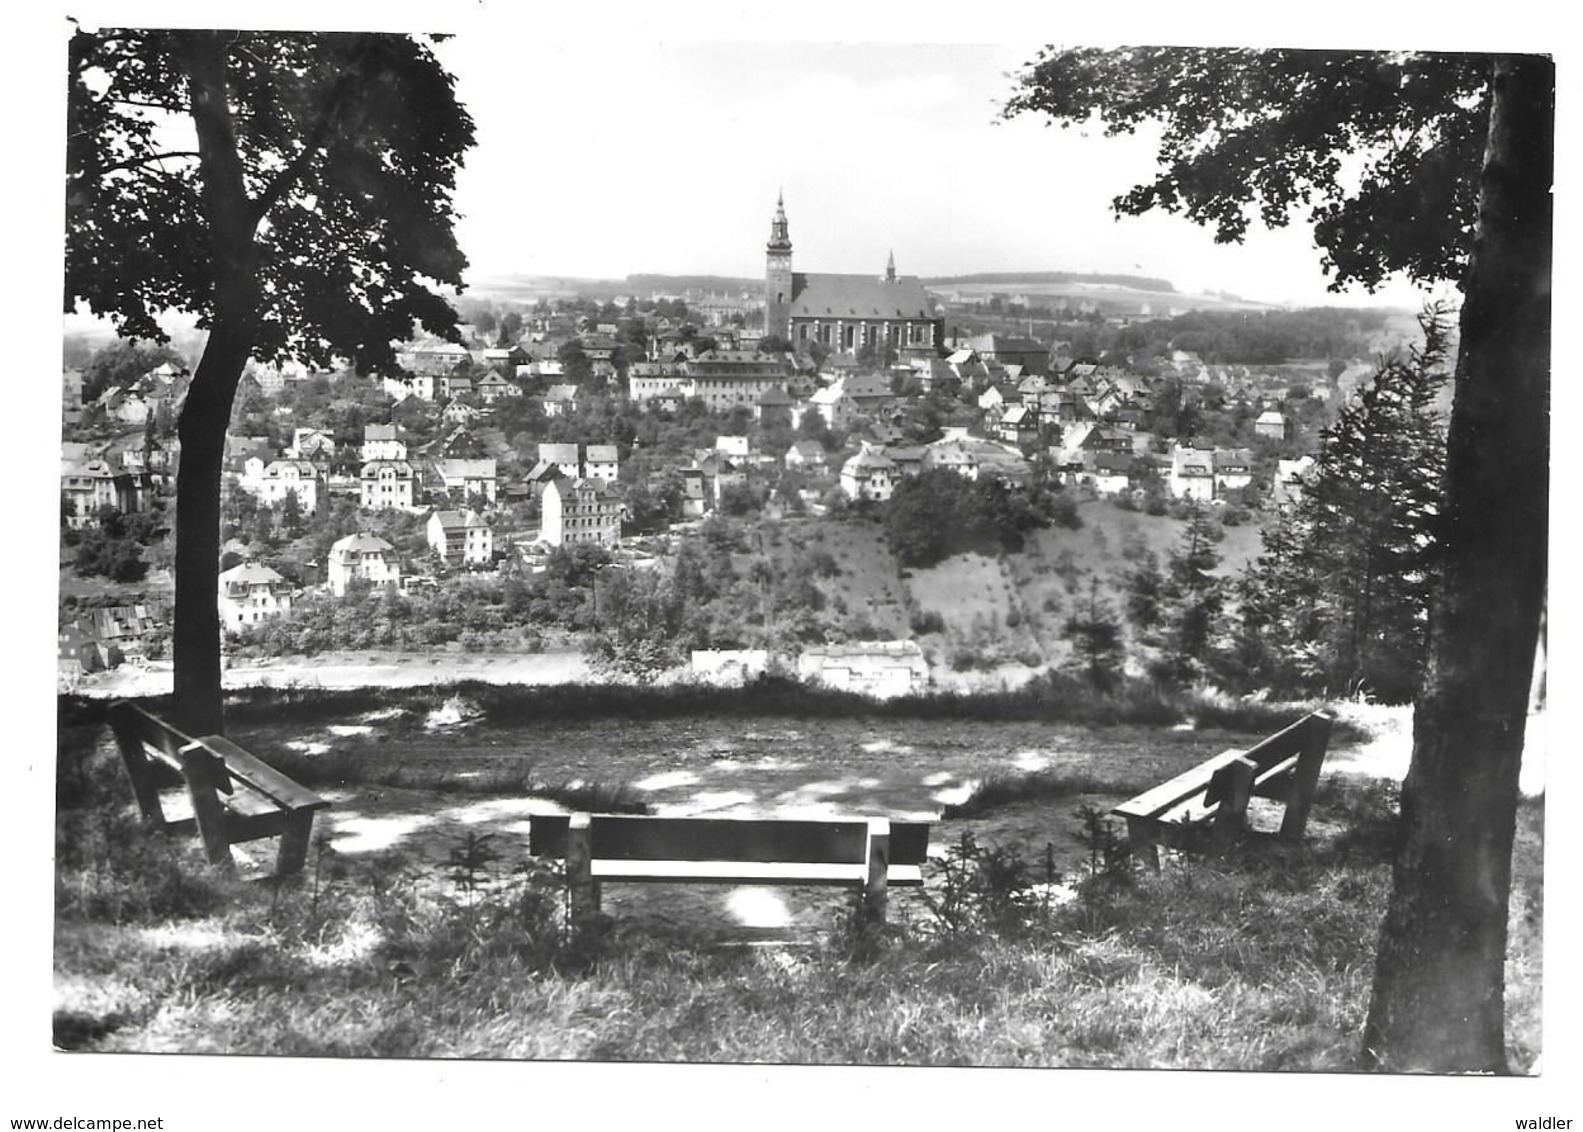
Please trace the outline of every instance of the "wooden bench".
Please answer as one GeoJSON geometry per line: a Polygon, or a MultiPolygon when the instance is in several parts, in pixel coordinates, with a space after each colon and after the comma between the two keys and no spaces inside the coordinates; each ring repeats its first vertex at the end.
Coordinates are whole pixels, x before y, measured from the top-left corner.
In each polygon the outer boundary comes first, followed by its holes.
{"type": "Polygon", "coordinates": [[[564,860],[574,915],[598,910],[602,883],[711,883],[745,885],[839,885],[861,890],[865,919],[884,921],[889,887],[921,887],[930,826],[928,822],[891,822],[885,819],[808,820],[792,819],[675,818],[581,814],[532,816],[528,849],[534,856],[564,860]]]}
{"type": "Polygon", "coordinates": [[[234,868],[231,845],[271,837],[280,837],[273,876],[286,876],[300,871],[306,860],[314,814],[331,804],[220,735],[192,738],[135,704],[120,700],[110,707],[110,719],[144,822],[157,829],[177,833],[197,831],[211,863],[226,869],[234,868]],[[160,797],[162,787],[184,783],[194,815],[189,819],[167,820],[160,797]]]}
{"type": "Polygon", "coordinates": [[[1250,797],[1271,798],[1285,803],[1280,838],[1292,841],[1302,838],[1334,720],[1325,712],[1314,712],[1248,750],[1228,750],[1113,809],[1113,813],[1126,819],[1130,849],[1158,869],[1160,844],[1173,849],[1224,852],[1246,826],[1246,811],[1250,797]]]}

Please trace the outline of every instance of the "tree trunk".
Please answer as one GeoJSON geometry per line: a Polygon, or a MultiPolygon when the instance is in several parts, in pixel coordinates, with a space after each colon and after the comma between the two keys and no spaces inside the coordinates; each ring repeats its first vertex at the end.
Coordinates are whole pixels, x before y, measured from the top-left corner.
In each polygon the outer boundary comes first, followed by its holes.
{"type": "Polygon", "coordinates": [[[1504,973],[1512,851],[1528,699],[1546,583],[1547,547],[1554,67],[1547,57],[1503,57],[1494,63],[1494,96],[1481,190],[1478,234],[1466,284],[1447,459],[1441,570],[1431,613],[1429,669],[1415,711],[1413,758],[1402,790],[1400,835],[1389,908],[1382,929],[1363,1053],[1364,1064],[1389,1071],[1508,1072],[1504,1043],[1504,973]]]}
{"type": "Polygon", "coordinates": [[[214,290],[210,334],[184,404],[178,428],[182,451],[177,483],[175,578],[176,590],[173,639],[174,713],[178,726],[193,735],[224,734],[218,601],[221,479],[225,439],[237,385],[252,350],[259,299],[255,237],[257,219],[248,196],[229,111],[225,35],[217,32],[188,32],[185,41],[193,116],[199,145],[204,217],[210,236],[214,290]]]}

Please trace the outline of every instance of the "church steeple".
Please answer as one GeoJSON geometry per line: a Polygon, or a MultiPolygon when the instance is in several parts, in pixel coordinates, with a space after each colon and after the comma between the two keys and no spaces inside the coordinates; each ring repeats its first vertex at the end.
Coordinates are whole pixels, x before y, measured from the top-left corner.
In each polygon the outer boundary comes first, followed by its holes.
{"type": "Polygon", "coordinates": [[[889,255],[886,269],[885,280],[888,284],[896,282],[896,270],[893,250],[889,255]]]}
{"type": "Polygon", "coordinates": [[[778,193],[776,210],[772,222],[770,239],[766,247],[765,312],[765,331],[768,336],[786,338],[790,332],[789,322],[790,308],[793,297],[792,248],[782,194],[778,193]]]}
{"type": "Polygon", "coordinates": [[[766,250],[790,252],[791,248],[788,224],[784,209],[783,194],[778,192],[776,212],[772,221],[771,235],[766,250]]]}

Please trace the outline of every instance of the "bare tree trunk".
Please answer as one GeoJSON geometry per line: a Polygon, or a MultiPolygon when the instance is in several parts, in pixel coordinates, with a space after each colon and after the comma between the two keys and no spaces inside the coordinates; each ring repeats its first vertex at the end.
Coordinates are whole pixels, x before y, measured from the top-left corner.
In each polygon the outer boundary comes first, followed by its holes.
{"type": "Polygon", "coordinates": [[[230,117],[224,33],[189,32],[185,44],[203,182],[202,202],[212,250],[213,312],[210,335],[184,404],[178,428],[182,447],[177,488],[173,661],[176,723],[189,733],[197,735],[224,733],[218,605],[220,542],[220,497],[224,444],[237,385],[252,350],[259,295],[254,235],[258,221],[249,199],[230,117]]]}
{"type": "Polygon", "coordinates": [[[1518,782],[1531,679],[1546,585],[1547,545],[1554,68],[1548,57],[1503,57],[1494,64],[1494,96],[1480,199],[1479,230],[1467,280],[1447,456],[1442,568],[1432,609],[1429,670],[1416,707],[1412,761],[1402,792],[1401,825],[1389,910],[1383,923],[1363,1053],[1364,1064],[1389,1071],[1508,1072],[1504,1040],[1504,968],[1518,782]]]}

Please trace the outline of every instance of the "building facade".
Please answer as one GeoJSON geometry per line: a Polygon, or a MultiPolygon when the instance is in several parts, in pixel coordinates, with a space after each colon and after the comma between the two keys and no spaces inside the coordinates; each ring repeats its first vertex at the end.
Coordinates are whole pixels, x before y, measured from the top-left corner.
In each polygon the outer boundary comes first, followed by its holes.
{"type": "Polygon", "coordinates": [[[587,479],[562,479],[552,481],[545,487],[542,499],[541,541],[553,546],[565,546],[588,543],[609,547],[617,546],[621,532],[621,502],[603,481],[587,479]]]}
{"type": "Polygon", "coordinates": [[[400,585],[401,567],[394,546],[386,540],[370,534],[359,533],[346,536],[332,545],[327,562],[327,581],[334,596],[344,596],[350,583],[358,579],[363,579],[374,585],[400,585]]]}
{"type": "Polygon", "coordinates": [[[893,254],[882,276],[795,272],[792,265],[792,246],[782,197],[778,199],[766,249],[765,332],[797,345],[817,343],[831,351],[851,353],[885,344],[900,355],[933,356],[944,342],[944,321],[935,314],[934,305],[917,276],[897,276],[893,254]]]}

